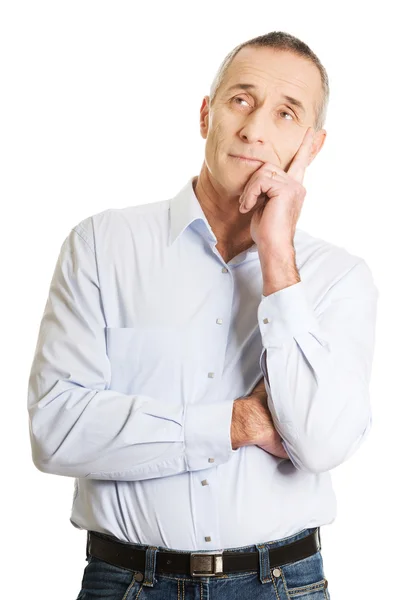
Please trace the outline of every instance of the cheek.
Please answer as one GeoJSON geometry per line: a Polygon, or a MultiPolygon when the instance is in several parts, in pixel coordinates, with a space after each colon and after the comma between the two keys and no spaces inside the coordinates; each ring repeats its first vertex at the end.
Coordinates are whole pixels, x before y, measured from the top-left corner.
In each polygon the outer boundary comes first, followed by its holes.
{"type": "Polygon", "coordinates": [[[210,130],[206,141],[205,152],[208,159],[214,161],[221,160],[223,153],[227,151],[226,136],[222,127],[218,124],[210,130]]]}
{"type": "Polygon", "coordinates": [[[217,166],[220,160],[220,154],[218,148],[219,145],[215,130],[211,130],[206,140],[204,155],[204,159],[208,169],[215,176],[220,169],[221,168],[217,166]]]}
{"type": "Polygon", "coordinates": [[[298,136],[289,136],[291,138],[283,140],[279,150],[280,164],[281,168],[287,171],[301,143],[301,138],[299,141],[298,136]]]}

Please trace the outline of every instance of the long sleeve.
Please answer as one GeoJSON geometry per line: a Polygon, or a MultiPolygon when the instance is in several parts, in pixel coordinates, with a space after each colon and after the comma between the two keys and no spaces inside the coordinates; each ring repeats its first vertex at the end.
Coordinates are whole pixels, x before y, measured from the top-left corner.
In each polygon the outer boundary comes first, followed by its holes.
{"type": "Polygon", "coordinates": [[[233,402],[217,402],[213,404],[185,406],[178,397],[175,404],[137,393],[127,394],[110,389],[111,367],[107,352],[105,330],[107,326],[99,281],[93,230],[93,218],[89,217],[73,228],[62,244],[51,282],[47,301],[42,318],[28,384],[29,428],[33,462],[39,470],[48,473],[81,478],[123,480],[136,480],[163,477],[187,471],[214,467],[228,460],[234,452],[231,445],[230,431],[233,402]]]}
{"type": "Polygon", "coordinates": [[[378,292],[367,264],[361,259],[340,278],[332,284],[316,308],[312,308],[303,280],[262,298],[258,308],[258,318],[263,347],[260,362],[268,395],[268,404],[276,429],[289,456],[296,468],[315,473],[331,470],[349,458],[366,438],[372,423],[369,394],[369,385],[373,358],[378,292]]]}

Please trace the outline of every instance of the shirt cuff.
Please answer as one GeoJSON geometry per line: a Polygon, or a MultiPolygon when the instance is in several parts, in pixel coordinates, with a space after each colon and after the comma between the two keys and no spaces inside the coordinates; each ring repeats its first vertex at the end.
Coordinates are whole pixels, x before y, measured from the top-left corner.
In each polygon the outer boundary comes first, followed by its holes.
{"type": "Polygon", "coordinates": [[[318,331],[319,324],[306,293],[305,284],[301,281],[266,296],[262,294],[257,315],[262,341],[264,348],[280,346],[294,337],[299,334],[312,330],[318,331]]]}
{"type": "Polygon", "coordinates": [[[186,406],[184,429],[185,447],[188,470],[198,470],[212,467],[227,462],[231,456],[241,448],[233,450],[231,440],[231,425],[234,400],[212,404],[190,404],[186,406]]]}

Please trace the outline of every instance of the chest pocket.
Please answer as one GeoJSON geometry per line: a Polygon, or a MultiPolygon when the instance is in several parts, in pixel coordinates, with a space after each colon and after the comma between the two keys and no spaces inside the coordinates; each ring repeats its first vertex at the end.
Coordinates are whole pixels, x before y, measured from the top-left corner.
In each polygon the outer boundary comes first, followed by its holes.
{"type": "Polygon", "coordinates": [[[143,325],[139,324],[133,327],[106,327],[106,336],[107,354],[110,360],[111,372],[111,379],[109,388],[127,394],[142,394],[154,397],[159,396],[163,387],[167,387],[170,393],[177,384],[180,376],[181,340],[179,329],[172,325],[143,325]]]}

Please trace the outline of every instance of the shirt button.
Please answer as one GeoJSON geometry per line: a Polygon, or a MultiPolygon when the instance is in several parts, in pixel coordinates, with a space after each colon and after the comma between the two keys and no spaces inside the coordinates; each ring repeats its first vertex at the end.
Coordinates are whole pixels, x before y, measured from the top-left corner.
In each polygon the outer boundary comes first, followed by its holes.
{"type": "Polygon", "coordinates": [[[224,268],[223,266],[222,271],[224,273],[228,272],[228,270],[225,266],[224,268]]]}
{"type": "Polygon", "coordinates": [[[222,324],[222,322],[223,322],[221,318],[217,318],[219,319],[216,319],[216,323],[218,324],[222,324]]]}
{"type": "Polygon", "coordinates": [[[265,324],[269,323],[269,319],[268,318],[264,318],[263,321],[265,324]]]}
{"type": "Polygon", "coordinates": [[[210,536],[206,536],[205,539],[206,542],[210,542],[211,541],[211,537],[210,536]]]}
{"type": "Polygon", "coordinates": [[[213,378],[215,374],[214,372],[209,372],[208,375],[209,378],[213,378]]]}
{"type": "Polygon", "coordinates": [[[213,458],[209,458],[208,461],[209,463],[213,463],[215,459],[213,458]]]}
{"type": "Polygon", "coordinates": [[[205,479],[206,480],[202,480],[201,483],[203,486],[208,485],[208,481],[205,479]]]}
{"type": "Polygon", "coordinates": [[[134,577],[136,581],[141,582],[144,578],[144,574],[142,573],[135,573],[134,577]]]}
{"type": "Polygon", "coordinates": [[[275,577],[279,577],[281,574],[281,570],[278,568],[274,568],[273,570],[273,574],[275,577]]]}

